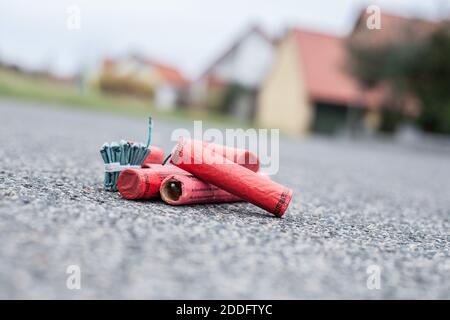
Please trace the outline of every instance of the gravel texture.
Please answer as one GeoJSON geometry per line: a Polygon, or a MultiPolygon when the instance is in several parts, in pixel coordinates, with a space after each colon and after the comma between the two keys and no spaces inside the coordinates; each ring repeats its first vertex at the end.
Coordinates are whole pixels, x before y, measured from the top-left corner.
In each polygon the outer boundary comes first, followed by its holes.
{"type": "MultiPolygon", "coordinates": [[[[0,100],[0,298],[254,298],[258,299],[343,298],[450,298],[450,222],[450,154],[438,150],[406,147],[392,142],[358,142],[342,139],[307,138],[303,139],[281,138],[281,169],[273,179],[292,188],[295,194],[288,213],[283,219],[278,219],[249,204],[235,204],[171,207],[161,202],[134,202],[121,199],[119,194],[102,191],[103,168],[98,149],[104,142],[126,138],[142,141],[146,140],[146,120],[85,111],[0,100]],[[69,290],[66,286],[68,265],[80,265],[82,290],[69,290]],[[380,290],[369,290],[367,268],[373,264],[381,268],[380,290]]],[[[174,128],[193,127],[189,122],[156,121],[154,144],[170,149],[170,134],[174,128]]]]}

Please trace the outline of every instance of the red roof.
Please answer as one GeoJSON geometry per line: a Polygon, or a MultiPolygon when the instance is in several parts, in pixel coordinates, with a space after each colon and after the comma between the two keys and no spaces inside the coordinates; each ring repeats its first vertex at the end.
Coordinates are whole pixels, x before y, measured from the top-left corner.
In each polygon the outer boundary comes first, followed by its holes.
{"type": "Polygon", "coordinates": [[[298,44],[298,52],[300,56],[301,65],[301,69],[309,97],[311,100],[327,102],[341,103],[351,105],[356,103],[360,95],[360,91],[355,80],[350,77],[344,69],[347,57],[347,52],[345,46],[344,39],[339,37],[309,31],[299,30],[294,30],[296,39],[298,44]]]}
{"type": "MultiPolygon", "coordinates": [[[[349,58],[345,43],[350,39],[346,37],[341,37],[305,30],[293,29],[298,45],[298,51],[301,63],[300,71],[303,76],[308,94],[310,99],[316,101],[345,104],[349,106],[360,106],[372,108],[381,106],[387,89],[382,87],[363,92],[354,78],[345,70],[347,59],[349,58]]],[[[352,40],[363,41],[367,44],[377,46],[387,41],[394,41],[400,37],[415,37],[427,35],[438,26],[439,23],[381,13],[381,30],[368,30],[365,25],[367,14],[363,11],[356,23],[350,38],[352,40]]]]}
{"type": "Polygon", "coordinates": [[[181,72],[174,68],[170,66],[159,63],[152,62],[150,63],[164,79],[166,81],[170,84],[178,87],[182,87],[187,85],[188,84],[188,80],[183,76],[181,72]]]}
{"type": "Polygon", "coordinates": [[[426,36],[435,30],[439,26],[439,22],[399,16],[384,12],[381,12],[380,20],[381,24],[381,29],[375,29],[371,30],[367,28],[366,24],[369,14],[364,10],[363,10],[356,22],[350,37],[352,41],[359,41],[368,45],[379,45],[383,43],[394,42],[400,39],[407,40],[416,41],[422,37],[426,36]]]}
{"type": "MultiPolygon", "coordinates": [[[[189,81],[180,71],[175,68],[171,66],[150,60],[141,57],[137,55],[132,55],[131,58],[141,63],[150,67],[154,68],[159,75],[169,84],[178,87],[183,87],[188,85],[189,81]]],[[[103,61],[103,68],[109,68],[114,66],[121,60],[116,60],[109,58],[105,58],[103,61]]]]}

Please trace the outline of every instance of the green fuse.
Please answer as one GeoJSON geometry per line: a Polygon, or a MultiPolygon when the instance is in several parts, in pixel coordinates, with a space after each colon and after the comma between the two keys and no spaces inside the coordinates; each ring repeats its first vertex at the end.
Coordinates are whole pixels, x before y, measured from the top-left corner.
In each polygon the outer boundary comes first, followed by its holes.
{"type": "Polygon", "coordinates": [[[149,134],[147,144],[141,143],[131,143],[125,140],[121,140],[118,142],[104,143],[100,149],[100,153],[105,166],[104,179],[104,188],[108,191],[117,191],[117,180],[122,169],[132,166],[139,168],[149,153],[148,145],[151,143],[151,139],[152,120],[150,116],[148,124],[149,126],[149,134]]]}
{"type": "MultiPolygon", "coordinates": [[[[104,164],[106,164],[110,163],[110,158],[109,160],[108,153],[109,145],[108,143],[104,143],[100,150],[100,153],[104,162],[104,164]]],[[[111,185],[111,175],[110,173],[105,171],[104,180],[104,186],[106,190],[110,189],[111,185]]]]}

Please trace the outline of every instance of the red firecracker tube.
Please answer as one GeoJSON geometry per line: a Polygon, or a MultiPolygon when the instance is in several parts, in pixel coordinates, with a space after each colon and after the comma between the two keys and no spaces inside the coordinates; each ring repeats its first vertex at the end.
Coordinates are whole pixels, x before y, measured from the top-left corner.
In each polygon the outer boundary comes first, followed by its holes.
{"type": "Polygon", "coordinates": [[[162,200],[171,205],[199,204],[243,201],[240,198],[208,183],[202,181],[191,175],[171,175],[164,179],[160,188],[160,193],[162,200]]]}
{"type": "Polygon", "coordinates": [[[141,167],[149,167],[150,164],[162,164],[164,160],[164,150],[161,148],[153,146],[149,146],[150,151],[149,153],[142,163],[141,167]]]}
{"type": "Polygon", "coordinates": [[[167,176],[176,174],[179,175],[190,175],[189,173],[173,165],[168,165],[164,166],[159,164],[150,164],[148,168],[132,168],[122,171],[119,176],[117,183],[117,187],[119,192],[123,198],[131,200],[140,199],[150,199],[159,197],[159,190],[162,182],[167,176]]]}
{"type": "Polygon", "coordinates": [[[216,153],[210,149],[204,147],[202,142],[184,139],[180,139],[173,152],[172,151],[171,163],[192,174],[202,180],[212,184],[240,198],[258,206],[279,217],[284,214],[291,200],[293,192],[292,190],[261,176],[256,173],[233,162],[216,153]]]}
{"type": "MultiPolygon", "coordinates": [[[[214,143],[202,142],[204,147],[208,148],[221,155],[229,160],[249,169],[257,173],[260,167],[258,158],[256,154],[248,150],[244,149],[235,148],[229,147],[222,145],[216,144],[214,143]]],[[[197,143],[199,141],[191,140],[197,143]]]]}

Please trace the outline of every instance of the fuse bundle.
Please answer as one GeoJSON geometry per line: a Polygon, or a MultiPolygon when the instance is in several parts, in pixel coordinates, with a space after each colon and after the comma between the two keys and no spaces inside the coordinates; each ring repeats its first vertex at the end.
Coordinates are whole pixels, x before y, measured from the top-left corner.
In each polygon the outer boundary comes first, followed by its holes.
{"type": "Polygon", "coordinates": [[[100,152],[105,165],[104,188],[108,191],[118,191],[117,186],[117,182],[121,171],[130,168],[139,168],[143,165],[148,165],[156,163],[161,164],[164,158],[164,151],[158,147],[150,146],[151,142],[153,122],[151,117],[149,117],[148,124],[148,137],[147,144],[142,143],[138,143],[122,140],[119,142],[106,143],[101,147],[100,152]]]}
{"type": "Polygon", "coordinates": [[[105,166],[104,186],[106,191],[117,191],[117,182],[120,172],[126,168],[133,167],[139,168],[145,158],[146,158],[150,151],[144,143],[134,143],[123,140],[119,142],[106,143],[100,148],[100,153],[104,162],[105,166]]]}

